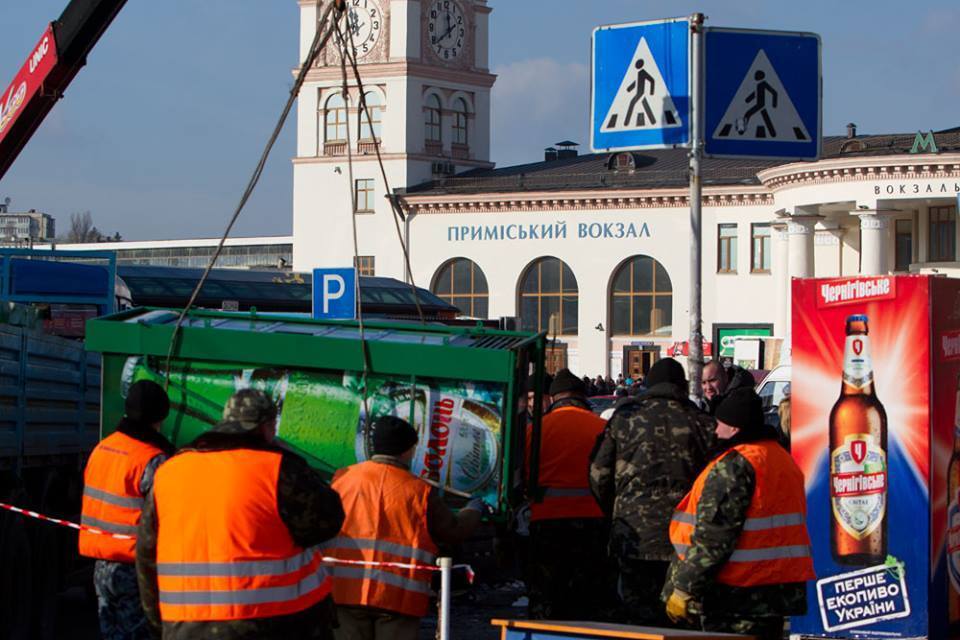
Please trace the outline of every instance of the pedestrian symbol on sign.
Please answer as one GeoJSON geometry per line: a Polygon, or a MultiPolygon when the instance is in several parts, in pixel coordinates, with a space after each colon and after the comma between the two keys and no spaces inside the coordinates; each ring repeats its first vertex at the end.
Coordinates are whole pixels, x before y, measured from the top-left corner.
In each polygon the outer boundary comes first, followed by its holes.
{"type": "Polygon", "coordinates": [[[745,139],[763,141],[808,142],[811,137],[765,52],[761,49],[754,60],[714,133],[714,139],[745,139]]]}
{"type": "Polygon", "coordinates": [[[605,117],[602,131],[606,132],[669,128],[682,126],[679,114],[647,42],[645,38],[641,38],[612,104],[605,117]]]}

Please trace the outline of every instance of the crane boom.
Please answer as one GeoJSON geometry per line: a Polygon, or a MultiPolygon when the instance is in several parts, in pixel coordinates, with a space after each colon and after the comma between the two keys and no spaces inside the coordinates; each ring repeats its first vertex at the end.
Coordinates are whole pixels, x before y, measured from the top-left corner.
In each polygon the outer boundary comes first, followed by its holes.
{"type": "Polygon", "coordinates": [[[50,24],[12,82],[0,96],[0,180],[57,101],[62,97],[67,87],[86,62],[87,56],[128,0],[71,0],[59,18],[50,24]]]}

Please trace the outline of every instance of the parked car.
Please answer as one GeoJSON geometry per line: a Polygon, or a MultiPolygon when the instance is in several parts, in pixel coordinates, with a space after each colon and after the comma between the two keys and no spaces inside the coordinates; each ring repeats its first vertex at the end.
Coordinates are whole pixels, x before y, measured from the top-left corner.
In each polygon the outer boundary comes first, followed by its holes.
{"type": "Polygon", "coordinates": [[[782,400],[790,394],[790,389],[792,369],[791,365],[781,365],[772,370],[757,387],[757,392],[763,403],[765,423],[775,427],[780,432],[781,440],[785,445],[789,446],[789,437],[788,428],[783,428],[780,418],[779,409],[782,400]]]}
{"type": "Polygon", "coordinates": [[[601,396],[593,396],[588,398],[588,402],[593,412],[598,415],[602,415],[605,410],[613,408],[618,398],[616,395],[603,395],[601,396]]]}

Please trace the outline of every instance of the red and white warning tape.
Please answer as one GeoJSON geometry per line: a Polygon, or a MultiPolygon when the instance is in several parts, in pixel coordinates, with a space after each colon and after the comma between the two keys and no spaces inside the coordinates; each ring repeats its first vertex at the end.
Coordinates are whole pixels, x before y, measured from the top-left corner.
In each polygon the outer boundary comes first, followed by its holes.
{"type": "Polygon", "coordinates": [[[0,508],[16,513],[28,516],[42,521],[49,522],[81,531],[86,531],[93,534],[107,536],[115,539],[128,540],[135,539],[135,536],[123,534],[116,534],[103,531],[94,527],[67,521],[47,516],[36,512],[0,502],[0,508]]]}
{"type": "MultiPolygon", "coordinates": [[[[0,502],[0,508],[36,519],[75,529],[79,531],[86,531],[93,534],[106,536],[116,539],[127,540],[136,539],[131,535],[109,533],[93,527],[47,516],[36,512],[0,502]]],[[[322,556],[321,561],[326,564],[336,564],[360,566],[370,566],[429,571],[441,571],[438,566],[392,562],[383,562],[339,559],[334,557],[322,556]]],[[[471,566],[466,564],[453,565],[452,569],[463,569],[466,573],[469,583],[473,583],[475,574],[471,566]]]]}

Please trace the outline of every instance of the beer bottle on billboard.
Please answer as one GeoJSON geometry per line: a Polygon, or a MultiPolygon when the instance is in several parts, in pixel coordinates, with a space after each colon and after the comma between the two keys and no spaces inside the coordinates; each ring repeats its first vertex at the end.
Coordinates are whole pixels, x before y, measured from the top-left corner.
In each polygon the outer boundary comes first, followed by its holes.
{"type": "Polygon", "coordinates": [[[960,626],[960,379],[958,379],[958,387],[956,395],[956,404],[954,426],[954,437],[953,452],[948,469],[946,557],[948,578],[948,597],[949,619],[951,632],[949,637],[956,637],[960,626]]]}
{"type": "Polygon", "coordinates": [[[840,395],[830,413],[830,485],[832,518],[831,529],[831,549],[834,562],[844,565],[867,566],[884,563],[887,553],[888,478],[887,473],[887,418],[885,410],[876,394],[872,357],[868,333],[868,319],[866,315],[852,315],[847,318],[841,390],[840,395]]]}

